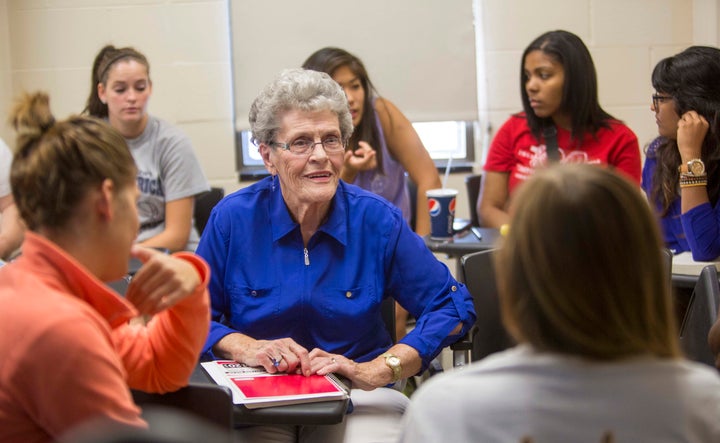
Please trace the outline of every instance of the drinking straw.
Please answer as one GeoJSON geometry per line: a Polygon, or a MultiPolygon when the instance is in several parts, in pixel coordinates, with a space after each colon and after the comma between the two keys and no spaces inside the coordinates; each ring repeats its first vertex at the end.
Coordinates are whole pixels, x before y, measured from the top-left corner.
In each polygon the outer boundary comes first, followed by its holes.
{"type": "Polygon", "coordinates": [[[447,184],[448,179],[451,167],[452,159],[452,155],[450,155],[447,162],[445,171],[442,183],[442,188],[445,189],[447,184]]]}

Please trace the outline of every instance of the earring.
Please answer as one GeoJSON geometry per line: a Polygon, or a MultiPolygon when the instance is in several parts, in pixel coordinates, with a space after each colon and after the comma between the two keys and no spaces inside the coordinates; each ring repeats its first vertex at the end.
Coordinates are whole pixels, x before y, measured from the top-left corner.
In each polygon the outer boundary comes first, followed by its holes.
{"type": "Polygon", "coordinates": [[[276,175],[274,174],[272,174],[272,191],[275,191],[275,185],[276,175]]]}
{"type": "Polygon", "coordinates": [[[104,104],[106,104],[106,100],[102,99],[101,98],[101,103],[104,104]]]}

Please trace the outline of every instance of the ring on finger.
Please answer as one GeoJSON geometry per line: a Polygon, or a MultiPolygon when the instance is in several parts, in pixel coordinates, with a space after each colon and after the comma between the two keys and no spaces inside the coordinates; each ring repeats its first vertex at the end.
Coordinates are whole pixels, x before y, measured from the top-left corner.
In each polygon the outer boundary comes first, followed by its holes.
{"type": "Polygon", "coordinates": [[[331,357],[331,361],[332,363],[336,363],[336,361],[335,357],[331,357]]]}

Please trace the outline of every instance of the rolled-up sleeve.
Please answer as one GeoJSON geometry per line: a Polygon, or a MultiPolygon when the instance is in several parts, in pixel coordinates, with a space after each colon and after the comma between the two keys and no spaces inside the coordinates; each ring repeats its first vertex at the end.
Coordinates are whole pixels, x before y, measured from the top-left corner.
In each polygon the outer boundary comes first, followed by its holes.
{"type": "Polygon", "coordinates": [[[416,318],[416,326],[399,342],[410,346],[417,350],[422,360],[422,372],[426,369],[431,361],[440,353],[443,348],[455,342],[465,335],[476,319],[472,297],[466,287],[455,279],[445,265],[439,261],[425,245],[423,239],[413,233],[405,223],[400,223],[395,235],[390,236],[386,253],[387,263],[387,293],[393,297],[416,318]],[[459,324],[463,325],[458,333],[450,334],[459,324]]]}
{"type": "Polygon", "coordinates": [[[693,208],[681,215],[682,226],[692,253],[693,259],[697,261],[710,261],[714,260],[720,256],[720,204],[713,208],[710,203],[705,203],[693,208]]]}

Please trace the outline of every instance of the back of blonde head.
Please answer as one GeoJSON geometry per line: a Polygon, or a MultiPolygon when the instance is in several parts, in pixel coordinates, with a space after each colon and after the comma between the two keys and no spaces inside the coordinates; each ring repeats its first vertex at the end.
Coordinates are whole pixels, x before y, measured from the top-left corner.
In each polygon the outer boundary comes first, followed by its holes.
{"type": "Polygon", "coordinates": [[[72,116],[66,120],[56,121],[51,112],[47,94],[40,92],[21,96],[15,103],[10,115],[10,121],[17,133],[16,151],[13,161],[10,180],[14,199],[22,217],[29,229],[36,230],[42,227],[53,229],[63,228],[74,215],[78,204],[92,187],[99,187],[103,180],[110,179],[120,188],[134,184],[136,172],[133,159],[123,138],[105,122],[94,117],[82,116],[72,116]]]}
{"type": "Polygon", "coordinates": [[[637,186],[610,170],[591,165],[562,165],[538,172],[520,188],[513,203],[513,220],[509,234],[498,254],[497,271],[504,322],[516,339],[532,344],[536,349],[571,354],[598,360],[611,360],[647,353],[660,357],[676,357],[680,355],[670,296],[669,279],[662,258],[659,230],[646,202],[637,186]]]}

